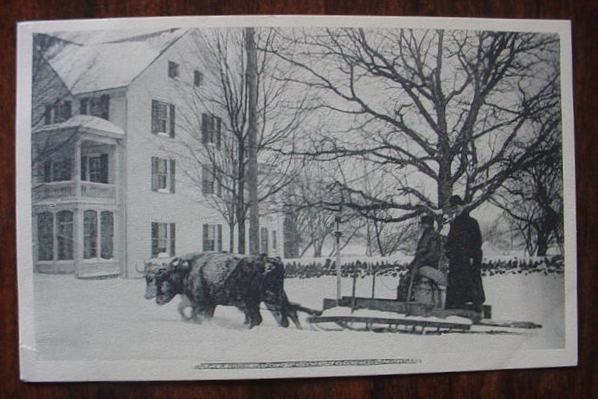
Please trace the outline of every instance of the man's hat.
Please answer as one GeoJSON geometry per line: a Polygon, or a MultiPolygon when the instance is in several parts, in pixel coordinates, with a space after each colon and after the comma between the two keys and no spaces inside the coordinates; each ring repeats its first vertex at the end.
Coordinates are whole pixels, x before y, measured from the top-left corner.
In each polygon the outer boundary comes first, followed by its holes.
{"type": "Polygon", "coordinates": [[[433,225],[434,223],[434,217],[430,215],[423,215],[420,219],[420,223],[422,224],[433,225]]]}
{"type": "Polygon", "coordinates": [[[464,205],[464,203],[462,199],[459,195],[454,195],[449,198],[449,205],[452,207],[459,205],[464,205]]]}

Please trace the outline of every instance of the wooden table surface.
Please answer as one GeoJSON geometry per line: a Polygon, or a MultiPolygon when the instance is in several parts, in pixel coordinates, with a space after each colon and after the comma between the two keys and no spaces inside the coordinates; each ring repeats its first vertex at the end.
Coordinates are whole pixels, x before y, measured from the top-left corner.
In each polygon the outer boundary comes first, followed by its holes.
{"type": "Polygon", "coordinates": [[[598,2],[590,0],[573,1],[541,0],[497,0],[493,1],[425,0],[400,1],[350,0],[195,0],[3,0],[0,5],[0,38],[4,49],[0,58],[0,131],[0,232],[2,260],[0,264],[0,398],[214,398],[218,399],[231,398],[410,398],[598,398],[598,365],[596,338],[596,311],[591,310],[597,305],[598,277],[596,262],[590,252],[595,244],[590,233],[598,221],[598,144],[596,116],[598,112],[598,80],[590,74],[598,72],[598,2]],[[20,382],[18,376],[18,334],[15,217],[15,23],[24,20],[35,20],[141,16],[220,15],[227,14],[330,14],[567,19],[573,20],[573,45],[578,236],[579,367],[569,368],[395,376],[214,382],[80,383],[35,384],[20,382]]]}

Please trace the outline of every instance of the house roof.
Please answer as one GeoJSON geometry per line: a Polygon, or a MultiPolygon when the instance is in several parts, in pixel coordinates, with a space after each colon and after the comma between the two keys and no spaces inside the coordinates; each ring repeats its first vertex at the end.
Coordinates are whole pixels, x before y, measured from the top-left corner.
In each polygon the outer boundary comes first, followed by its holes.
{"type": "MultiPolygon", "coordinates": [[[[138,34],[108,42],[97,42],[88,38],[79,38],[81,43],[61,41],[59,45],[46,52],[46,59],[74,95],[90,92],[127,86],[160,55],[172,44],[188,31],[182,29],[172,29],[164,31],[138,34]]],[[[64,39],[64,35],[56,34],[57,38],[64,39]]],[[[72,40],[77,39],[70,36],[72,40]]]]}
{"type": "Polygon", "coordinates": [[[80,128],[83,130],[104,132],[105,133],[110,133],[114,135],[124,135],[123,129],[104,119],[89,115],[75,115],[66,121],[59,123],[44,125],[34,128],[33,133],[61,130],[72,128],[80,128]]]}

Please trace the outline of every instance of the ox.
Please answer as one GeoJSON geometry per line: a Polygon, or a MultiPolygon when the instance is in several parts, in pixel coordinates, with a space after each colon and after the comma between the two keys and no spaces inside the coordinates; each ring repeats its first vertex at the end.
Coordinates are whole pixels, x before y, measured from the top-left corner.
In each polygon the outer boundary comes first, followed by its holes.
{"type": "Polygon", "coordinates": [[[297,328],[301,328],[296,310],[311,312],[311,310],[289,302],[283,287],[284,279],[284,267],[278,259],[263,257],[242,257],[224,253],[204,253],[193,253],[173,259],[167,264],[146,271],[146,299],[156,297],[156,303],[163,304],[170,302],[176,295],[181,295],[183,299],[178,309],[183,318],[198,321],[211,318],[217,305],[231,305],[237,307],[245,313],[245,322],[252,328],[262,322],[259,306],[262,301],[272,313],[280,326],[287,327],[291,318],[297,328]],[[190,304],[191,316],[186,316],[183,309],[190,304]]]}

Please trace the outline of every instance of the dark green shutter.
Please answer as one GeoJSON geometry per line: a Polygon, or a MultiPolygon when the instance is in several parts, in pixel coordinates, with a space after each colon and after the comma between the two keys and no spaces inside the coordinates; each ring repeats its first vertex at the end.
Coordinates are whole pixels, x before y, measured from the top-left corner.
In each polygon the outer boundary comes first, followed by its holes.
{"type": "Polygon", "coordinates": [[[52,164],[51,160],[45,160],[43,164],[43,181],[46,182],[51,182],[52,180],[52,174],[51,172],[52,164]]]}
{"type": "Polygon", "coordinates": [[[80,113],[81,115],[85,115],[88,114],[88,98],[84,98],[80,100],[80,113]]]}
{"type": "Polygon", "coordinates": [[[175,106],[172,104],[169,105],[170,113],[170,136],[172,139],[175,135],[175,120],[176,122],[175,115],[175,106]]]}
{"type": "Polygon", "coordinates": [[[158,223],[151,222],[151,257],[153,257],[157,256],[158,252],[158,240],[159,228],[158,223]]]}
{"type": "Polygon", "coordinates": [[[158,159],[159,158],[153,157],[151,159],[151,190],[153,191],[157,191],[158,189],[158,159]]]}
{"type": "Polygon", "coordinates": [[[217,249],[220,253],[223,249],[223,243],[222,230],[222,226],[223,225],[219,224],[217,226],[217,249]]]}
{"type": "Polygon", "coordinates": [[[65,101],[63,105],[63,116],[64,120],[67,120],[71,118],[72,112],[71,101],[65,101]]]}
{"type": "Polygon", "coordinates": [[[207,224],[203,224],[203,243],[202,245],[203,251],[208,251],[209,249],[208,247],[207,249],[208,235],[208,226],[207,224]]]}
{"type": "Polygon", "coordinates": [[[203,165],[202,166],[202,174],[201,178],[202,184],[202,194],[209,194],[208,187],[208,175],[207,177],[208,170],[205,164],[203,165]]]}
{"type": "Polygon", "coordinates": [[[86,181],[87,179],[87,164],[88,164],[86,156],[81,156],[81,177],[80,177],[82,181],[86,181]]]}
{"type": "Polygon", "coordinates": [[[158,114],[158,110],[159,106],[158,101],[152,99],[151,104],[151,132],[156,135],[159,131],[158,114]]]}
{"type": "Polygon", "coordinates": [[[175,167],[175,161],[176,160],[172,159],[170,161],[170,191],[171,193],[175,193],[175,178],[176,174],[175,167]]]}
{"type": "Polygon", "coordinates": [[[176,232],[175,223],[170,223],[170,256],[172,257],[176,255],[175,251],[176,247],[176,232]]]}
{"type": "Polygon", "coordinates": [[[100,97],[101,117],[106,120],[109,120],[109,99],[110,99],[109,95],[103,95],[100,97]]]}
{"type": "Polygon", "coordinates": [[[202,113],[201,118],[201,140],[202,144],[207,144],[208,142],[208,116],[206,113],[202,113]]]}
{"type": "Polygon", "coordinates": [[[217,136],[216,140],[217,145],[217,149],[220,149],[221,147],[222,136],[221,133],[221,127],[222,123],[221,118],[217,118],[217,133],[216,131],[217,136]]]}
{"type": "Polygon", "coordinates": [[[51,124],[52,122],[52,106],[50,105],[45,105],[44,118],[44,124],[51,124]]]}
{"type": "Polygon", "coordinates": [[[108,164],[108,154],[101,154],[100,157],[100,182],[103,183],[108,183],[108,170],[109,172],[108,164]]]}

